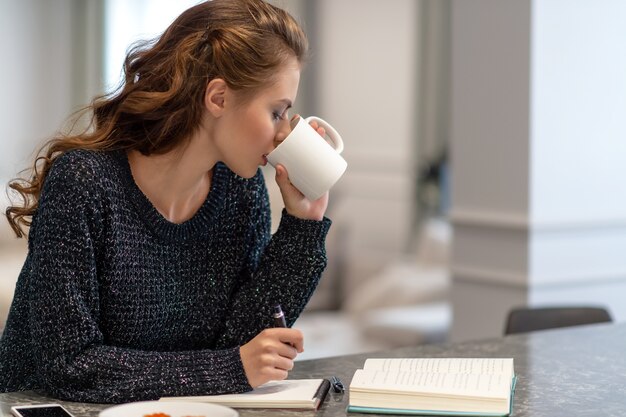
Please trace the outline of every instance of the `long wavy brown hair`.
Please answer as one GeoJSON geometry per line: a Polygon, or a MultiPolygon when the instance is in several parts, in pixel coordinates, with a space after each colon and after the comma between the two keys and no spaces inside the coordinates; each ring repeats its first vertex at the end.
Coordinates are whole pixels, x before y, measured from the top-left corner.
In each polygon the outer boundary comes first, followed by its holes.
{"type": "Polygon", "coordinates": [[[101,151],[124,150],[137,150],[146,155],[165,153],[175,148],[190,136],[200,123],[206,86],[212,79],[221,78],[245,101],[261,88],[271,85],[276,70],[289,58],[295,56],[300,63],[304,62],[308,47],[306,36],[298,24],[288,13],[261,0],[214,0],[198,4],[182,13],[158,39],[137,44],[128,52],[124,65],[124,79],[118,89],[112,93],[97,97],[77,115],[77,119],[87,114],[90,121],[88,127],[78,133],[59,134],[48,141],[39,151],[27,178],[16,178],[8,184],[21,198],[21,203],[9,206],[5,212],[10,225],[18,237],[23,237],[36,211],[45,179],[56,158],[72,149],[84,149],[101,151]]]}

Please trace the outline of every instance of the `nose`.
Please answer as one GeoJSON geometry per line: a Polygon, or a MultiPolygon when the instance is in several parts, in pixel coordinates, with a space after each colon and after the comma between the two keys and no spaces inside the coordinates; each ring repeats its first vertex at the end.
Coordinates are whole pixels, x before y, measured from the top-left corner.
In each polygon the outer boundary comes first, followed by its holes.
{"type": "Polygon", "coordinates": [[[278,125],[277,132],[274,139],[274,145],[277,146],[284,141],[291,131],[290,123],[288,119],[285,119],[280,121],[278,125]]]}

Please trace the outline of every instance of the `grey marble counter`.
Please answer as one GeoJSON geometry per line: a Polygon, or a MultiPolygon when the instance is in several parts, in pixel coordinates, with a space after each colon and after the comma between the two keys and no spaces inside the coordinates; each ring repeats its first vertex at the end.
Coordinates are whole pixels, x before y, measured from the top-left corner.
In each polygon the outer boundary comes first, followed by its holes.
{"type": "MultiPolygon", "coordinates": [[[[453,344],[425,345],[369,354],[363,354],[298,362],[289,377],[296,378],[339,376],[347,387],[355,370],[361,367],[366,357],[513,357],[516,373],[518,377],[512,416],[519,417],[566,416],[570,417],[599,415],[608,416],[626,416],[626,323],[620,324],[603,324],[545,331],[494,339],[453,344]]],[[[12,405],[29,403],[60,402],[77,416],[96,417],[106,405],[72,403],[56,401],[33,392],[0,394],[0,416],[10,416],[9,409],[12,405]]],[[[319,411],[255,410],[239,410],[240,417],[257,416],[270,416],[279,417],[300,416],[333,417],[346,415],[348,394],[330,394],[319,411]]]]}

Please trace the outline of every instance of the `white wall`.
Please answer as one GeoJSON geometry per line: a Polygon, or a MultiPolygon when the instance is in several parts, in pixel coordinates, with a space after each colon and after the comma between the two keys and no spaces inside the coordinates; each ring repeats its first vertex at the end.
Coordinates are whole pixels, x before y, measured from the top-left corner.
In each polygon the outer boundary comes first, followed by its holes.
{"type": "Polygon", "coordinates": [[[532,131],[532,182],[531,209],[534,222],[567,224],[583,222],[626,225],[626,193],[620,192],[623,187],[626,161],[626,27],[626,2],[619,0],[586,1],[578,0],[537,0],[532,3],[531,109],[532,131]]]}
{"type": "Polygon", "coordinates": [[[3,90],[0,100],[0,182],[4,188],[7,181],[15,177],[21,169],[29,168],[40,145],[62,127],[70,113],[87,103],[95,94],[101,91],[101,53],[99,32],[102,2],[77,0],[58,0],[52,1],[32,0],[0,0],[0,54],[2,61],[0,68],[0,78],[3,90]]]}
{"type": "MultiPolygon", "coordinates": [[[[594,2],[557,0],[553,1],[534,1],[532,9],[531,150],[531,217],[536,230],[532,241],[531,264],[533,281],[548,283],[577,281],[583,284],[590,280],[624,280],[626,276],[626,258],[623,251],[626,246],[626,193],[621,192],[626,174],[626,30],[626,3],[619,0],[605,0],[594,2]]],[[[626,307],[618,314],[626,319],[626,307]]]]}
{"type": "Polygon", "coordinates": [[[331,195],[334,200],[333,214],[337,225],[345,234],[348,262],[346,266],[347,281],[363,283],[373,272],[401,255],[406,249],[407,242],[413,233],[415,157],[417,106],[417,93],[419,40],[418,35],[419,3],[412,0],[396,0],[392,2],[383,2],[376,0],[319,0],[318,4],[318,50],[314,51],[314,59],[318,60],[319,98],[317,102],[319,115],[334,124],[341,133],[346,144],[344,155],[348,163],[348,170],[331,195]]]}
{"type": "Polygon", "coordinates": [[[626,195],[620,192],[626,172],[626,33],[626,4],[618,0],[587,1],[569,0],[478,0],[471,2],[455,0],[453,4],[453,128],[452,132],[454,253],[452,269],[454,277],[452,297],[455,308],[452,340],[502,335],[505,316],[510,308],[522,305],[553,305],[586,304],[607,306],[616,321],[626,320],[626,307],[622,300],[626,293],[626,195]]]}
{"type": "Polygon", "coordinates": [[[72,2],[68,0],[45,2],[34,0],[0,0],[0,54],[2,61],[0,68],[0,78],[3,90],[0,105],[0,176],[4,188],[6,181],[16,176],[19,170],[26,168],[31,162],[31,158],[37,144],[56,131],[72,109],[71,96],[72,65],[71,46],[71,18],[70,7],[72,2]]]}
{"type": "Polygon", "coordinates": [[[528,114],[529,110],[528,79],[529,30],[528,23],[530,8],[527,1],[475,1],[453,1],[453,27],[452,130],[454,169],[452,173],[456,186],[452,188],[452,199],[454,203],[454,215],[507,219],[525,218],[529,204],[528,175],[517,175],[529,171],[528,114]]]}
{"type": "MultiPolygon", "coordinates": [[[[526,1],[477,0],[470,2],[461,0],[452,2],[452,110],[451,114],[452,204],[450,216],[454,224],[453,269],[458,279],[525,283],[528,268],[528,238],[526,228],[529,206],[529,93],[528,86],[529,74],[530,4],[526,1]]],[[[455,300],[462,305],[473,303],[471,297],[455,300]]]]}

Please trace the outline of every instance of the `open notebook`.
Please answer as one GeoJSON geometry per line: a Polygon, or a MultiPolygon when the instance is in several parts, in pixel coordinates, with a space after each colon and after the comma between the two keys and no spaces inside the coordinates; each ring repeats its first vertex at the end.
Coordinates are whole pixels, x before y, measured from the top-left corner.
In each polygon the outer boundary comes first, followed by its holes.
{"type": "Polygon", "coordinates": [[[324,399],[330,387],[330,382],[325,379],[301,379],[295,380],[271,381],[249,392],[238,394],[212,395],[206,396],[164,397],[159,401],[182,401],[205,402],[223,405],[235,408],[274,408],[297,409],[317,409],[324,399]]]}
{"type": "Polygon", "coordinates": [[[348,411],[361,413],[452,416],[506,416],[511,413],[512,401],[516,381],[512,358],[394,358],[392,359],[367,359],[362,369],[357,370],[351,382],[349,390],[350,395],[348,411]]]}

